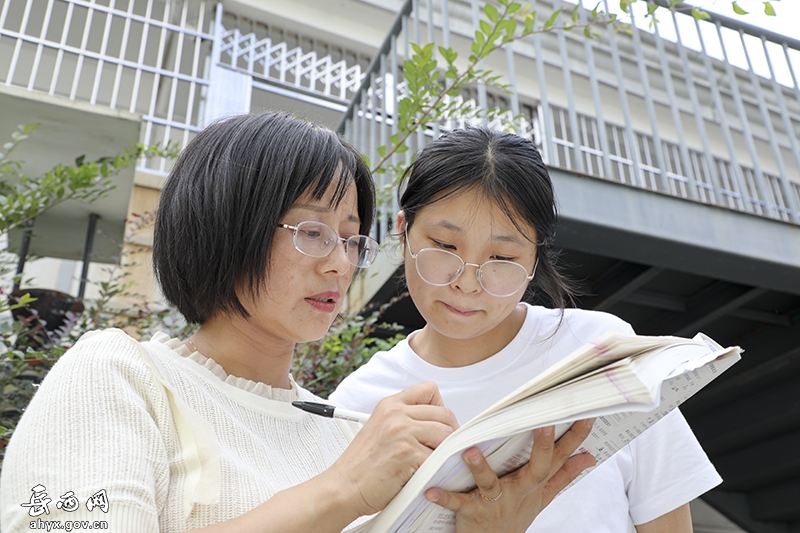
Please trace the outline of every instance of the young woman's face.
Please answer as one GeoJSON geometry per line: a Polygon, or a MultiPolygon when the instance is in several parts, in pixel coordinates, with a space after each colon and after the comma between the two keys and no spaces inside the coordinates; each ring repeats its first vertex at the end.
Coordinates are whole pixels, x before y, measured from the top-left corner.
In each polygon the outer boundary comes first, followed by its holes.
{"type": "MultiPolygon", "coordinates": [[[[302,253],[295,248],[293,242],[294,230],[279,227],[275,234],[266,287],[255,301],[239,290],[240,299],[251,316],[250,324],[255,334],[271,336],[276,340],[282,340],[294,343],[307,342],[324,336],[341,307],[355,269],[345,254],[344,242],[339,241],[329,255],[322,257],[313,257],[302,253]]],[[[346,238],[359,233],[359,222],[356,188],[352,185],[343,199],[335,209],[330,204],[333,188],[329,188],[322,200],[315,200],[302,196],[280,222],[293,227],[304,221],[320,222],[332,227],[341,237],[346,238]]]]}
{"type": "MultiPolygon", "coordinates": [[[[523,296],[528,284],[527,280],[512,294],[499,297],[487,292],[476,276],[476,266],[467,265],[459,277],[447,285],[435,286],[421,278],[416,260],[410,253],[418,254],[421,249],[428,248],[446,250],[459,256],[464,262],[481,265],[490,260],[510,260],[522,266],[526,275],[531,275],[536,261],[536,231],[531,227],[522,224],[528,238],[520,232],[502,209],[478,192],[468,191],[438,201],[418,211],[413,223],[408,229],[405,250],[405,271],[409,291],[417,308],[426,321],[427,327],[448,338],[461,340],[472,339],[478,341],[489,334],[510,315],[523,296]]],[[[427,257],[424,263],[420,263],[420,269],[436,273],[427,257]]],[[[484,285],[491,286],[488,280],[484,279],[484,285]]]]}

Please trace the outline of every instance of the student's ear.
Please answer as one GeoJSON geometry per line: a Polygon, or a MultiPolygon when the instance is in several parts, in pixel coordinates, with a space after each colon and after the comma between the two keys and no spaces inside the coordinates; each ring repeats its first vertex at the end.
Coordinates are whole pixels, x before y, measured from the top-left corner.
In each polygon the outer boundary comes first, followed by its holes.
{"type": "Polygon", "coordinates": [[[402,210],[398,212],[396,221],[398,234],[401,234],[401,238],[404,232],[405,228],[405,223],[404,210],[403,212],[402,210]]]}

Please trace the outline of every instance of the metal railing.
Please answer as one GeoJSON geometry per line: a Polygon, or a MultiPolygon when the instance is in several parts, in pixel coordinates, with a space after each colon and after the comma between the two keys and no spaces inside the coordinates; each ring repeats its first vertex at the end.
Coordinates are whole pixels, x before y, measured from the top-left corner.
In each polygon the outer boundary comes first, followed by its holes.
{"type": "Polygon", "coordinates": [[[315,50],[307,51],[300,47],[291,47],[285,41],[276,42],[269,37],[260,39],[253,33],[244,34],[237,27],[230,30],[223,30],[221,34],[220,64],[239,70],[258,78],[273,80],[285,85],[306,90],[325,96],[337,98],[347,102],[362,84],[361,64],[350,65],[343,59],[335,61],[330,54],[320,55],[315,50]]]}
{"type": "MultiPolygon", "coordinates": [[[[524,108],[533,109],[529,124],[515,124],[520,134],[531,136],[540,147],[548,165],[586,175],[784,221],[800,224],[800,155],[797,138],[800,127],[800,88],[797,73],[800,68],[800,41],[755,28],[733,19],[714,15],[704,21],[681,12],[688,7],[680,4],[651,30],[641,24],[632,24],[628,35],[600,25],[592,30],[600,36],[588,40],[581,31],[535,33],[497,52],[492,67],[511,88],[506,100],[512,116],[518,116],[524,108]]],[[[378,150],[396,130],[392,114],[403,94],[402,60],[409,56],[409,42],[428,43],[466,50],[477,26],[483,2],[476,0],[407,0],[382,48],[367,69],[363,83],[339,125],[340,132],[374,161],[378,150]]],[[[557,9],[564,9],[555,26],[568,23],[574,8],[581,24],[589,20],[589,10],[561,0],[531,1],[541,22],[557,9]]],[[[454,125],[441,122],[415,137],[416,149],[454,125]]],[[[493,89],[479,85],[474,88],[476,105],[484,109],[493,89]]],[[[396,211],[389,198],[383,205],[379,237],[386,233],[386,220],[396,211]]],[[[378,175],[379,186],[391,187],[389,176],[378,175]]],[[[392,164],[410,155],[396,156],[392,164]]]]}
{"type": "MultiPolygon", "coordinates": [[[[152,0],[101,3],[90,0],[5,0],[0,7],[0,83],[39,92],[140,114],[145,125],[141,140],[144,144],[157,144],[172,141],[184,146],[198,129],[198,117],[202,116],[202,95],[208,85],[204,61],[211,50],[213,35],[203,30],[213,21],[213,2],[202,0],[181,3],[152,0]]],[[[148,170],[164,174],[168,162],[161,158],[140,164],[148,170]]]]}
{"type": "MultiPolygon", "coordinates": [[[[662,19],[653,32],[634,25],[630,35],[596,27],[601,37],[587,40],[582,33],[550,32],[532,35],[496,53],[511,91],[508,95],[477,84],[463,95],[483,109],[498,102],[510,112],[494,125],[515,122],[511,117],[525,117],[515,125],[522,134],[533,136],[551,166],[798,224],[800,200],[800,90],[797,73],[800,62],[800,42],[716,15],[704,22],[678,12],[662,19]]],[[[396,130],[392,116],[406,90],[402,78],[402,59],[410,56],[410,43],[432,42],[463,49],[474,33],[482,3],[477,0],[407,0],[380,50],[363,73],[360,57],[348,58],[346,51],[317,50],[319,44],[298,35],[290,46],[287,35],[246,30],[229,17],[224,27],[215,20],[217,5],[211,0],[21,0],[0,0],[0,83],[140,114],[145,122],[141,141],[149,145],[173,140],[183,147],[202,125],[212,51],[216,45],[220,64],[254,77],[342,101],[353,97],[340,129],[374,161],[378,150],[396,130]]],[[[588,19],[586,10],[560,0],[532,2],[542,21],[555,9],[564,8],[563,22],[575,8],[580,22],[588,19]]],[[[478,115],[434,125],[414,138],[415,149],[448,128],[483,120],[478,115]]],[[[152,160],[139,166],[154,173],[167,173],[170,161],[152,160]]],[[[393,207],[388,200],[382,207],[380,237],[386,231],[393,207]]],[[[378,175],[378,187],[391,188],[391,175],[378,175]]],[[[394,159],[411,157],[412,150],[394,159]]]]}
{"type": "MultiPolygon", "coordinates": [[[[363,56],[350,51],[229,14],[223,18],[222,4],[211,0],[0,0],[0,84],[138,114],[142,117],[143,126],[140,141],[147,145],[171,142],[183,148],[203,126],[213,58],[219,65],[249,74],[255,81],[266,80],[298,91],[302,90],[333,99],[343,108],[361,84],[363,56]]],[[[174,161],[160,158],[139,161],[137,169],[165,176],[174,161]]]]}

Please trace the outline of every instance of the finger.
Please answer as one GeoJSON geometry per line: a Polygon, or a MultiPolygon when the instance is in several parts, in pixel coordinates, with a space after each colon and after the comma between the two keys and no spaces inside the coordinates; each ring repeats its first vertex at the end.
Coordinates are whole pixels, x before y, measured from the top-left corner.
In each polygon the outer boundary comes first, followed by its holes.
{"type": "Polygon", "coordinates": [[[595,418],[576,421],[572,425],[558,440],[555,445],[555,450],[553,458],[554,466],[558,468],[571,456],[578,450],[580,446],[588,436],[594,424],[595,418]]]}
{"type": "Polygon", "coordinates": [[[554,426],[548,426],[536,429],[533,432],[534,440],[530,460],[527,467],[531,473],[533,481],[538,484],[545,481],[553,472],[553,456],[555,448],[554,426]]]}
{"type": "Polygon", "coordinates": [[[431,382],[424,382],[403,390],[380,401],[375,408],[374,413],[382,409],[387,409],[401,405],[410,408],[407,412],[414,420],[433,420],[443,422],[456,428],[458,424],[455,416],[451,410],[445,407],[436,385],[431,382]]]}
{"type": "Polygon", "coordinates": [[[449,408],[443,406],[425,405],[409,405],[404,407],[406,415],[413,420],[437,422],[446,424],[456,429],[458,425],[455,415],[449,408]]]}
{"type": "Polygon", "coordinates": [[[588,453],[583,453],[574,455],[568,459],[564,464],[550,479],[547,483],[542,494],[542,506],[548,505],[553,498],[577,478],[585,469],[593,467],[597,464],[595,457],[588,453]]]}
{"type": "Polygon", "coordinates": [[[465,494],[447,491],[443,489],[434,487],[426,490],[424,493],[425,498],[429,501],[437,505],[458,513],[471,498],[465,494]]]}
{"type": "Polygon", "coordinates": [[[471,472],[482,497],[490,501],[500,497],[503,489],[500,481],[495,473],[489,465],[481,451],[477,448],[469,448],[462,454],[462,458],[465,462],[471,472]]]}
{"type": "Polygon", "coordinates": [[[441,406],[423,405],[408,405],[404,403],[398,397],[390,397],[381,401],[376,407],[372,415],[365,425],[365,430],[370,432],[377,431],[386,438],[405,439],[411,437],[431,450],[437,446],[459,426],[451,410],[441,406]]]}
{"type": "Polygon", "coordinates": [[[410,405],[421,404],[445,406],[437,385],[432,382],[424,382],[403,390],[393,396],[405,403],[410,405]]]}
{"type": "Polygon", "coordinates": [[[452,434],[455,428],[448,424],[435,421],[416,421],[407,428],[413,437],[421,444],[427,447],[431,451],[440,445],[442,441],[452,434]]]}

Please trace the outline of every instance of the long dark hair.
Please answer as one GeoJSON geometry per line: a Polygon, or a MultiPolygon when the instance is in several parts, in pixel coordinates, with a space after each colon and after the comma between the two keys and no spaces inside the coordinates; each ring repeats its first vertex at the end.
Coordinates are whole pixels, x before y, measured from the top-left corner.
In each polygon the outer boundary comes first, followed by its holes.
{"type": "Polygon", "coordinates": [[[425,147],[405,173],[398,192],[398,202],[407,225],[411,226],[419,209],[462,192],[476,191],[497,204],[521,233],[538,247],[539,260],[535,276],[528,288],[529,294],[538,287],[546,294],[554,306],[561,309],[573,304],[574,290],[557,266],[557,254],[553,248],[557,222],[557,208],[551,179],[539,152],[530,140],[513,134],[496,131],[481,127],[470,127],[449,132],[425,147]],[[528,226],[536,230],[536,238],[526,234],[528,226]]]}

